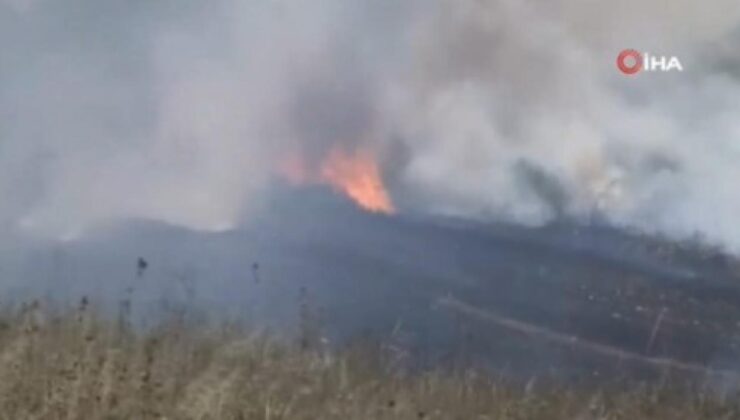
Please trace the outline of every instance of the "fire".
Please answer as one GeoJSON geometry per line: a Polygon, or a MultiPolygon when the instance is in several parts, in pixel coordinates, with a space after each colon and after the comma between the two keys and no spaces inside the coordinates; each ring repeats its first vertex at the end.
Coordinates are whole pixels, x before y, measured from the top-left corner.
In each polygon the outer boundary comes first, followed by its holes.
{"type": "Polygon", "coordinates": [[[294,184],[315,183],[327,184],[346,195],[362,208],[371,212],[386,213],[392,213],[394,209],[391,199],[384,186],[378,165],[373,154],[367,151],[356,151],[349,153],[336,147],[330,151],[317,170],[312,173],[300,157],[293,156],[283,162],[280,169],[281,174],[290,182],[294,184]]]}
{"type": "Polygon", "coordinates": [[[321,180],[342,191],[364,209],[375,212],[390,213],[394,210],[389,196],[383,184],[378,166],[373,156],[365,152],[359,152],[349,155],[338,149],[334,149],[329,154],[320,169],[321,180]]]}

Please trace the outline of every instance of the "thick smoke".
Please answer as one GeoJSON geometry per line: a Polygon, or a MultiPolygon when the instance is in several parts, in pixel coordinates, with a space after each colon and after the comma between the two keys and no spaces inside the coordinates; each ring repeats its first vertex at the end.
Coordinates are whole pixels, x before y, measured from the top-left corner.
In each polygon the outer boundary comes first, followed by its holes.
{"type": "Polygon", "coordinates": [[[249,1],[0,0],[0,220],[4,225],[44,234],[69,235],[93,224],[134,217],[158,219],[199,229],[225,229],[249,217],[270,185],[281,162],[297,153],[316,166],[331,147],[372,149],[378,156],[402,211],[438,212],[539,224],[557,217],[594,218],[682,237],[698,233],[740,251],[736,215],[740,213],[739,167],[740,57],[740,8],[735,0],[590,2],[573,0],[545,1],[399,0],[249,1]],[[681,57],[685,72],[626,78],[615,71],[614,59],[624,47],[681,57]]]}

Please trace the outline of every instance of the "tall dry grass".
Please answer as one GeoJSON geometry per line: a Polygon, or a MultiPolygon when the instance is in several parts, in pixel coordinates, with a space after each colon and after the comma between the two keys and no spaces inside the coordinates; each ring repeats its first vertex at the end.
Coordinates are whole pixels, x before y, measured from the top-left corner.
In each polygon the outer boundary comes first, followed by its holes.
{"type": "Polygon", "coordinates": [[[612,392],[561,387],[539,389],[493,380],[475,372],[402,374],[389,367],[373,349],[353,348],[331,354],[308,347],[305,339],[294,345],[255,335],[234,326],[204,327],[190,324],[177,316],[146,332],[133,330],[126,322],[111,322],[97,315],[85,299],[77,309],[63,313],[32,304],[0,314],[0,419],[305,419],[449,419],[471,420],[494,419],[647,419],[739,419],[738,402],[709,394],[672,391],[664,387],[644,387],[612,392]]]}

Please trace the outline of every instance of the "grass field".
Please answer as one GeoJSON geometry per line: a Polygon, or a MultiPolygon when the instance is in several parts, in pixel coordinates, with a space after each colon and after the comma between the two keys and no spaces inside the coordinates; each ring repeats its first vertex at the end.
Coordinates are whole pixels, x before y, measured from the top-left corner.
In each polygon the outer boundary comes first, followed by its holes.
{"type": "Polygon", "coordinates": [[[716,393],[693,391],[664,384],[615,387],[611,390],[561,385],[533,386],[533,382],[518,384],[469,371],[457,372],[402,373],[380,345],[357,345],[338,352],[321,351],[312,345],[312,336],[294,342],[274,340],[236,326],[186,322],[183,316],[174,316],[146,332],[134,332],[123,318],[117,322],[100,316],[84,299],[74,311],[48,310],[38,303],[3,310],[0,323],[0,418],[17,420],[28,419],[357,419],[577,419],[688,419],[740,419],[739,400],[716,393]]]}

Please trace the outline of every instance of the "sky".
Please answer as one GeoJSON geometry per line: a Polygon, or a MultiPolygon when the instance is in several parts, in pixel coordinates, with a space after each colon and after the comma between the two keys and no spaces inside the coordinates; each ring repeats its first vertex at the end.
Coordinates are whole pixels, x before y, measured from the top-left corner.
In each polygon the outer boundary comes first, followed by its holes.
{"type": "Polygon", "coordinates": [[[199,230],[226,230],[250,219],[270,192],[281,164],[297,154],[316,167],[334,147],[371,151],[377,158],[390,193],[400,212],[443,214],[537,225],[562,217],[586,221],[597,220],[681,238],[697,236],[740,253],[740,186],[740,49],[740,4],[735,0],[663,0],[607,2],[588,0],[328,0],[311,2],[298,0],[160,0],[0,0],[0,227],[62,238],[96,225],[132,218],[154,219],[199,230]],[[615,57],[626,48],[679,58],[685,71],[624,76],[616,70],[615,57]]]}

